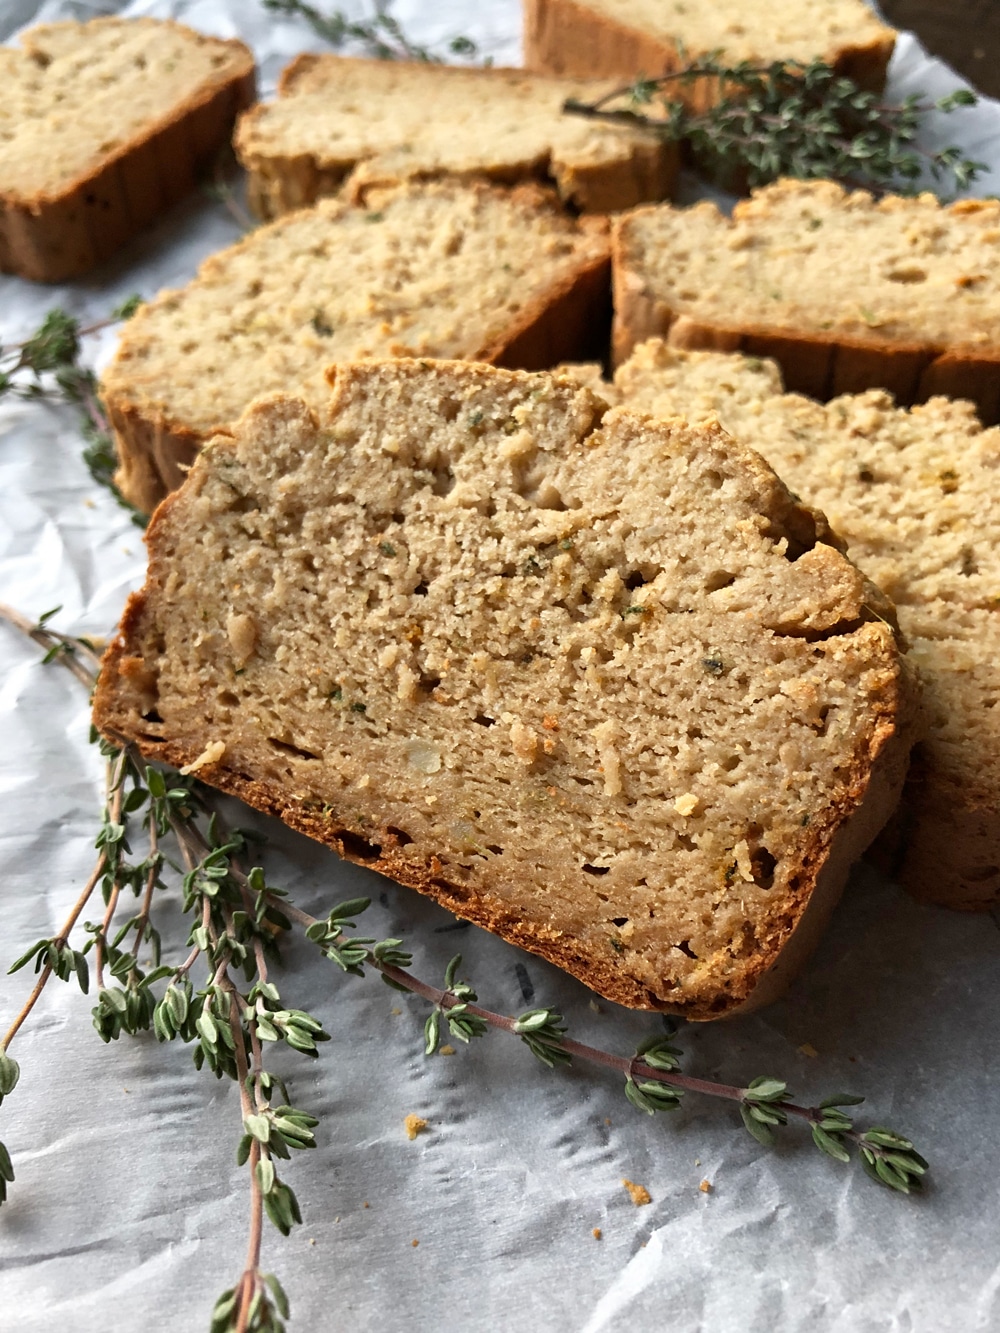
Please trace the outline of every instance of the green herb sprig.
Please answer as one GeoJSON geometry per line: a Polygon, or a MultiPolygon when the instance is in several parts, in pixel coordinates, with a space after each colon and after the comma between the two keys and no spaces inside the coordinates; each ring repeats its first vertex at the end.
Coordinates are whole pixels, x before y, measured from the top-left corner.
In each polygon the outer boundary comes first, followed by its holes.
{"type": "Polygon", "coordinates": [[[84,327],[64,310],[56,308],[48,312],[39,328],[27,340],[12,346],[0,346],[0,401],[6,396],[32,400],[40,399],[67,403],[76,410],[84,442],[83,459],[94,481],[110,490],[119,504],[126,509],[137,526],[145,527],[148,518],[125,499],[114,482],[117,460],[109,422],[98,397],[96,376],[81,364],[80,357],[83,338],[132,316],[143,301],[138,295],[129,298],[113,310],[109,317],[84,327]]]}
{"type": "Polygon", "coordinates": [[[818,59],[808,63],[783,60],[762,67],[746,61],[727,66],[715,52],[661,78],[643,79],[616,89],[591,103],[569,98],[563,106],[567,113],[650,130],[689,147],[696,169],[727,188],[755,188],[783,176],[805,179],[832,179],[852,188],[904,192],[929,171],[935,181],[949,181],[955,190],[965,189],[987,168],[984,163],[967,158],[957,146],[928,153],[917,145],[924,116],[933,109],[945,113],[977,104],[975,94],[961,89],[930,103],[913,94],[897,105],[887,103],[818,59]],[[713,89],[714,105],[695,111],[674,91],[706,83],[713,89]]]}
{"type": "MultiPolygon", "coordinates": [[[[406,34],[399,22],[389,12],[389,0],[375,0],[371,18],[358,20],[350,18],[340,9],[327,14],[302,0],[263,0],[264,8],[274,13],[304,19],[319,36],[338,49],[348,44],[359,44],[366,55],[385,60],[407,60],[438,64],[441,59],[428,48],[413,42],[406,34]]],[[[448,54],[472,59],[479,53],[476,43],[466,36],[456,36],[447,41],[448,54]]]]}
{"type": "MultiPolygon", "coordinates": [[[[839,1093],[810,1108],[793,1102],[783,1080],[762,1077],[741,1088],[682,1074],[674,1027],[644,1042],[630,1058],[571,1040],[560,1014],[542,1007],[515,1016],[484,1009],[469,981],[459,979],[460,954],[449,962],[441,988],[410,974],[411,955],[398,937],[380,941],[346,935],[370,903],[360,898],[338,904],[322,921],[295,907],[286,893],[267,884],[262,868],[243,869],[248,837],[223,825],[211,791],[192,779],[151,767],[131,743],[118,747],[96,736],[106,763],[106,796],[94,869],[57,937],[38,941],[12,966],[12,972],[34,960],[39,978],[22,1010],[0,1042],[0,1102],[16,1090],[20,1070],[8,1049],[53,974],[89,990],[92,955],[98,991],[92,1019],[104,1042],[151,1029],[159,1040],[190,1043],[195,1066],[238,1083],[241,1131],[235,1156],[249,1171],[251,1214],[247,1261],[238,1282],[221,1295],[212,1312],[212,1333],[284,1333],[289,1306],[279,1280],[260,1266],[264,1218],[285,1236],[302,1220],[297,1199],[274,1163],[315,1146],[319,1119],[292,1104],[285,1084],[265,1068],[265,1047],[280,1043],[312,1059],[329,1036],[315,1016],[286,1002],[268,969],[279,955],[275,938],[301,926],[307,939],[346,974],[377,972],[390,987],[417,995],[433,1005],[423,1033],[425,1054],[438,1050],[443,1027],[464,1044],[494,1028],[518,1036],[549,1069],[583,1060],[620,1073],[628,1101],[647,1114],[676,1109],[689,1092],[736,1102],[747,1130],[765,1147],[774,1141],[774,1129],[795,1118],[805,1121],[820,1152],[847,1162],[854,1147],[868,1176],[898,1193],[908,1194],[920,1188],[928,1166],[909,1140],[883,1127],[858,1130],[842,1107],[860,1104],[861,1098],[839,1093]],[[180,852],[182,903],[188,924],[185,955],[180,962],[161,963],[161,941],[153,922],[155,899],[172,864],[162,847],[169,838],[180,852]],[[70,943],[73,930],[98,887],[106,907],[100,923],[83,923],[87,941],[78,949],[70,943]],[[141,861],[129,862],[131,827],[139,817],[149,846],[141,861]],[[141,904],[122,924],[116,915],[130,893],[141,904]],[[151,947],[152,965],[147,972],[138,957],[143,942],[151,947]]],[[[47,625],[54,611],[37,624],[1,604],[0,615],[46,649],[45,661],[56,661],[92,687],[97,654],[91,642],[59,634],[47,625]]],[[[9,1153],[0,1143],[0,1204],[15,1176],[9,1153]]]]}

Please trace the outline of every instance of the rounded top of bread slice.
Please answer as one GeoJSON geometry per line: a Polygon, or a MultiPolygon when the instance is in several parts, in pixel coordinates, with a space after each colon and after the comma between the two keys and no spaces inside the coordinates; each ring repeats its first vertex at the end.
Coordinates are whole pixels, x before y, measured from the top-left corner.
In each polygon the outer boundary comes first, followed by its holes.
{"type": "Polygon", "coordinates": [[[212,38],[174,22],[148,18],[123,19],[103,16],[83,23],[70,21],[36,26],[22,35],[20,48],[0,48],[0,195],[26,202],[59,195],[156,131],[166,122],[211,96],[218,86],[253,71],[253,55],[242,42],[212,38]]]}
{"type": "Polygon", "coordinates": [[[616,409],[568,379],[455,363],[379,362],[338,368],[333,400],[316,410],[285,394],[256,401],[229,436],[216,437],[151,522],[149,582],[131,604],[100,678],[97,723],[174,765],[200,764],[199,775],[570,970],[613,1000],[708,1018],[765,998],[828,911],[850,863],[889,812],[902,777],[898,735],[907,700],[893,629],[868,611],[871,588],[761,459],[714,427],[665,424],[616,409]]]}
{"type": "Polygon", "coordinates": [[[1000,202],[968,199],[945,207],[934,196],[874,198],[865,191],[847,192],[834,182],[781,180],[737,204],[730,219],[709,201],[682,210],[663,206],[637,209],[619,220],[616,232],[616,281],[621,298],[633,293],[653,300],[677,318],[717,329],[790,334],[797,338],[829,342],[971,349],[1000,360],[997,320],[1000,315],[1000,202]]]}

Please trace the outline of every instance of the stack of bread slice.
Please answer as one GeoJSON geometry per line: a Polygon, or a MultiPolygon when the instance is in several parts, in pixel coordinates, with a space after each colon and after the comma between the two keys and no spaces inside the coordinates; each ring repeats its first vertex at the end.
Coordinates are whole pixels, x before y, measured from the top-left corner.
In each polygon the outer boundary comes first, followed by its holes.
{"type": "Polygon", "coordinates": [[[833,544],[822,518],[797,502],[761,458],[716,428],[664,423],[614,409],[572,379],[467,364],[391,360],[338,368],[333,399],[313,409],[297,396],[266,396],[202,452],[184,486],[160,506],[151,526],[147,588],[132,599],[101,673],[94,717],[107,734],[132,740],[151,758],[190,768],[210,782],[573,972],[611,1000],[708,1019],[772,998],[816,938],[849,869],[899,799],[909,742],[911,695],[887,603],[833,544]]]}

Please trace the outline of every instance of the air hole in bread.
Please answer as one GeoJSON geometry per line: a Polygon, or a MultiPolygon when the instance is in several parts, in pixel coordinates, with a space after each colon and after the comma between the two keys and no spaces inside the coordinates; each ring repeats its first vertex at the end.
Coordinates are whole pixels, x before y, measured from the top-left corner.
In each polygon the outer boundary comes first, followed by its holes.
{"type": "Polygon", "coordinates": [[[602,867],[587,863],[581,867],[585,873],[596,876],[602,876],[610,872],[610,867],[606,866],[602,867]]]}
{"type": "Polygon", "coordinates": [[[403,830],[393,826],[387,826],[386,831],[387,835],[393,838],[398,846],[405,846],[411,844],[414,840],[410,835],[403,830]]]}
{"type": "Polygon", "coordinates": [[[691,959],[696,960],[698,956],[690,947],[689,941],[685,939],[679,943],[673,946],[674,947],[691,959]]]}
{"type": "Polygon", "coordinates": [[[707,577],[704,584],[706,592],[715,592],[729,587],[736,581],[737,575],[728,571],[720,570],[710,573],[707,577]]]}
{"type": "Polygon", "coordinates": [[[359,835],[347,830],[341,830],[335,835],[342,844],[344,855],[362,860],[377,860],[381,855],[382,849],[380,845],[371,843],[359,835]]]}
{"type": "Polygon", "coordinates": [[[312,761],[318,761],[320,756],[290,742],[286,742],[274,737],[269,737],[268,741],[270,745],[280,752],[294,757],[312,761]]]}
{"type": "Polygon", "coordinates": [[[760,888],[769,889],[773,886],[777,861],[766,847],[760,847],[751,854],[751,869],[754,881],[760,888]]]}

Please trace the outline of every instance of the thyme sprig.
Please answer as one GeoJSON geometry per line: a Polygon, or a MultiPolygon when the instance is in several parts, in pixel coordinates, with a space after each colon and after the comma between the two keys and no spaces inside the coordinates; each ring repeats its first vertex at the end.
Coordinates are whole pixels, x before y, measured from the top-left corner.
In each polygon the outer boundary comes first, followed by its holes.
{"type": "MultiPolygon", "coordinates": [[[[797,1117],[809,1124],[816,1148],[839,1161],[848,1161],[854,1147],[867,1174],[898,1193],[919,1189],[928,1166],[909,1140],[881,1126],[859,1130],[842,1107],[860,1104],[862,1098],[839,1093],[810,1108],[793,1102],[785,1082],[759,1077],[743,1088],[683,1075],[672,1029],[643,1043],[631,1057],[604,1051],[569,1038],[562,1016],[547,1006],[510,1016],[483,1008],[470,982],[459,978],[460,954],[449,962],[441,988],[410,973],[411,955],[398,937],[382,940],[345,934],[370,904],[362,897],[338,904],[321,920],[296,907],[285,892],[267,884],[261,867],[245,868],[248,836],[225,827],[210,791],[191,778],[151,767],[131,743],[119,747],[95,735],[106,763],[106,795],[94,869],[58,936],[38,941],[13,964],[12,972],[34,961],[38,979],[28,1000],[0,1043],[0,1103],[16,1089],[20,1071],[8,1048],[53,974],[89,990],[92,953],[98,988],[93,1024],[104,1042],[151,1029],[159,1040],[190,1043],[195,1066],[238,1083],[241,1128],[236,1161],[249,1169],[250,1219],[247,1256],[241,1278],[218,1299],[212,1315],[212,1333],[284,1333],[289,1304],[277,1278],[260,1268],[264,1218],[286,1236],[302,1217],[295,1195],[274,1164],[314,1145],[318,1118],[292,1104],[285,1084],[265,1067],[265,1047],[279,1042],[311,1059],[329,1036],[315,1016],[286,1002],[268,969],[278,956],[276,939],[298,925],[317,948],[348,975],[376,971],[393,989],[414,993],[434,1006],[423,1031],[425,1053],[437,1051],[443,1026],[464,1044],[494,1028],[518,1037],[549,1068],[582,1060],[620,1073],[628,1101],[645,1113],[676,1109],[688,1092],[737,1102],[745,1127],[762,1146],[774,1142],[774,1129],[797,1117]],[[166,887],[168,839],[180,852],[182,903],[189,927],[182,961],[161,963],[161,941],[153,922],[156,894],[166,887]],[[99,886],[105,907],[101,923],[83,923],[87,941],[76,949],[70,936],[99,886]],[[140,814],[149,847],[141,861],[129,862],[131,827],[140,814]],[[118,912],[130,892],[141,905],[120,924],[118,912]],[[143,943],[150,945],[151,966],[138,960],[143,943]]],[[[63,664],[88,686],[93,684],[94,647],[89,641],[58,634],[45,621],[35,623],[0,604],[0,615],[47,649],[45,660],[63,664]]],[[[8,1151],[0,1143],[0,1204],[15,1176],[8,1151]]]]}
{"type": "Polygon", "coordinates": [[[133,315],[143,299],[136,295],[123,302],[106,318],[85,326],[59,307],[50,310],[37,330],[25,341],[8,346],[0,346],[0,401],[6,396],[24,399],[63,402],[75,409],[85,445],[83,459],[94,481],[107,488],[139,527],[145,527],[147,518],[124,498],[114,482],[117,461],[109,422],[98,397],[96,376],[80,360],[83,339],[133,315]]]}
{"type": "Polygon", "coordinates": [[[757,187],[784,176],[806,179],[834,179],[850,187],[905,192],[929,172],[935,181],[949,181],[955,190],[967,188],[987,166],[952,146],[928,153],[917,142],[925,115],[934,110],[945,113],[977,104],[975,94],[961,89],[930,103],[915,94],[891,105],[818,59],[808,63],[781,59],[762,67],[746,61],[727,66],[715,53],[654,80],[644,78],[615,89],[591,103],[569,98],[563,108],[568,113],[646,129],[688,146],[696,167],[709,178],[732,188],[757,187]],[[673,94],[676,90],[707,83],[712,88],[714,104],[697,111],[673,94]]]}
{"type": "MultiPolygon", "coordinates": [[[[338,49],[349,44],[359,44],[366,55],[382,60],[407,60],[438,64],[441,59],[428,48],[413,42],[407,35],[398,20],[389,12],[390,0],[375,0],[371,17],[367,19],[352,19],[340,9],[327,14],[302,0],[263,0],[264,8],[277,14],[304,19],[319,36],[338,49]]],[[[448,54],[469,58],[478,55],[477,44],[466,36],[456,36],[447,41],[448,54]]]]}

